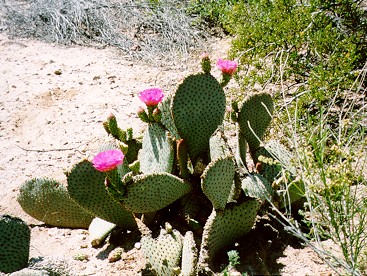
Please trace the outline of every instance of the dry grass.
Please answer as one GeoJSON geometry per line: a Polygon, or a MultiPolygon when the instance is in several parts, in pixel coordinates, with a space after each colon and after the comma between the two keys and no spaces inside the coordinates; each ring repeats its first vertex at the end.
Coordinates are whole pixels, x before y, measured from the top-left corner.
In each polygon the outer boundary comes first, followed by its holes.
{"type": "Polygon", "coordinates": [[[206,36],[204,32],[194,27],[192,23],[194,19],[184,13],[185,1],[177,1],[171,0],[163,1],[158,5],[154,5],[148,0],[143,1],[91,0],[37,0],[9,1],[4,0],[0,5],[0,9],[4,15],[3,24],[8,34],[15,37],[36,38],[48,42],[54,42],[67,45],[75,44],[86,46],[113,46],[119,48],[128,58],[139,59],[153,63],[163,63],[172,60],[172,56],[179,57],[184,57],[189,54],[191,50],[203,47],[206,36]]]}

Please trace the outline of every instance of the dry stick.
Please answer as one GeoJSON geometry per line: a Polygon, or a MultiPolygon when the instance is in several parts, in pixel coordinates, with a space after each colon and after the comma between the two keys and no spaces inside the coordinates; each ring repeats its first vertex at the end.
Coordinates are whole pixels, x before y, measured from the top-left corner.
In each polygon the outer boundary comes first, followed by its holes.
{"type": "MultiPolygon", "coordinates": [[[[16,146],[25,151],[32,152],[47,152],[60,151],[77,150],[81,153],[78,149],[78,148],[83,145],[76,146],[78,147],[65,148],[47,149],[28,149],[23,147],[19,145],[16,145],[16,146]]],[[[87,144],[88,144],[94,141],[98,140],[98,138],[94,138],[84,143],[87,144]]]]}
{"type": "Polygon", "coordinates": [[[60,151],[75,150],[79,147],[70,148],[66,148],[52,149],[29,149],[22,147],[18,145],[16,145],[16,146],[25,151],[34,152],[45,152],[60,151]]]}

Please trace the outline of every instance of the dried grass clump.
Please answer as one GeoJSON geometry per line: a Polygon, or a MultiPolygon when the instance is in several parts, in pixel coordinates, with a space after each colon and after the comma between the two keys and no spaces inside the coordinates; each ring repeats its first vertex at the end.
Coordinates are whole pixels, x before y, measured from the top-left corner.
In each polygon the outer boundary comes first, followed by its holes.
{"type": "Polygon", "coordinates": [[[16,37],[33,37],[48,42],[54,42],[67,45],[74,44],[86,46],[114,46],[121,50],[128,56],[134,59],[140,59],[151,62],[162,61],[168,61],[170,56],[186,56],[193,47],[197,48],[202,46],[206,36],[203,32],[193,26],[192,21],[195,20],[186,14],[183,6],[185,1],[166,0],[154,5],[151,1],[83,0],[39,0],[9,1],[0,2],[0,7],[4,14],[4,24],[9,35],[16,37]]]}

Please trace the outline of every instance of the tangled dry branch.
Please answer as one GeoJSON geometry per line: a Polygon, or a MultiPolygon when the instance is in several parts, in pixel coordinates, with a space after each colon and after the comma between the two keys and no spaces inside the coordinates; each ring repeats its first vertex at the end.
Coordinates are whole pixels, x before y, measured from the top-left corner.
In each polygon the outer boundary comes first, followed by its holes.
{"type": "Polygon", "coordinates": [[[32,37],[49,42],[54,42],[68,45],[75,44],[90,46],[101,46],[106,45],[116,47],[128,56],[134,59],[140,59],[151,62],[156,61],[165,62],[171,55],[186,56],[191,49],[203,47],[203,43],[207,37],[203,31],[194,26],[192,17],[186,14],[184,10],[185,1],[177,1],[171,0],[163,1],[158,5],[153,5],[152,1],[84,0],[35,0],[13,1],[4,0],[1,4],[4,15],[5,30],[12,36],[21,37],[32,37]]]}

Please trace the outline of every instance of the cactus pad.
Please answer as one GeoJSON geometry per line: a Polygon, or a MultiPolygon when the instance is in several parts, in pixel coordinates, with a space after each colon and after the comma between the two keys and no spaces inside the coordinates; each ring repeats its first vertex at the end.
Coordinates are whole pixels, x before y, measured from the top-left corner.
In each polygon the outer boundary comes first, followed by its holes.
{"type": "Polygon", "coordinates": [[[55,180],[43,178],[34,178],[22,184],[17,200],[21,207],[27,214],[40,221],[42,221],[46,224],[59,227],[76,228],[88,228],[88,227],[94,216],[89,213],[81,207],[73,200],[70,197],[66,189],[62,184],[55,180]]]}
{"type": "Polygon", "coordinates": [[[274,193],[273,189],[271,185],[262,175],[258,174],[253,174],[255,175],[247,175],[242,181],[242,188],[246,196],[257,198],[263,203],[267,200],[271,200],[274,193]]]}
{"type": "Polygon", "coordinates": [[[201,74],[188,76],[179,87],[172,99],[172,115],[180,137],[187,141],[188,149],[191,160],[195,163],[197,159],[201,154],[209,151],[209,139],[216,129],[223,121],[225,110],[225,95],[221,86],[215,78],[209,74],[201,74]]]}
{"type": "Polygon", "coordinates": [[[92,246],[93,247],[97,247],[101,245],[104,240],[108,235],[116,226],[115,224],[109,222],[104,220],[97,217],[92,220],[92,221],[89,226],[88,230],[89,234],[89,239],[92,246]]]}
{"type": "Polygon", "coordinates": [[[271,140],[267,142],[265,146],[258,149],[255,154],[255,163],[260,161],[258,156],[262,156],[276,160],[280,166],[277,166],[277,164],[267,164],[263,162],[262,171],[263,169],[263,174],[268,180],[272,182],[275,178],[279,176],[281,168],[283,168],[290,172],[292,175],[296,175],[296,170],[294,166],[292,166],[292,161],[293,157],[291,152],[285,147],[276,140],[271,140]]]}
{"type": "Polygon", "coordinates": [[[174,123],[171,111],[171,107],[172,95],[166,95],[166,96],[158,105],[158,107],[161,112],[162,117],[161,118],[161,122],[166,128],[174,139],[177,140],[181,139],[181,138],[178,133],[177,129],[174,123]]]}
{"type": "Polygon", "coordinates": [[[227,142],[224,138],[223,136],[224,136],[223,130],[218,128],[216,132],[212,135],[209,141],[210,151],[210,160],[214,160],[224,156],[227,156],[231,154],[231,151],[229,146],[227,142]]]}
{"type": "Polygon", "coordinates": [[[67,180],[68,184],[67,189],[71,197],[80,205],[94,215],[124,228],[131,229],[136,227],[135,219],[132,214],[115,201],[112,198],[108,193],[105,187],[105,174],[96,170],[90,162],[86,160],[84,160],[73,167],[71,171],[67,173],[67,180]]]}
{"type": "Polygon", "coordinates": [[[141,249],[145,257],[149,263],[153,268],[158,275],[163,276],[169,276],[174,275],[172,271],[178,266],[180,265],[180,262],[182,250],[182,241],[183,237],[177,230],[173,230],[168,232],[162,228],[160,235],[155,239],[149,236],[143,236],[141,240],[141,249]]]}
{"type": "Polygon", "coordinates": [[[173,142],[167,132],[158,124],[158,123],[150,124],[145,132],[143,139],[143,145],[139,155],[140,164],[140,168],[141,172],[147,174],[157,172],[166,172],[171,173],[173,168],[174,154],[174,147],[173,142]]]}
{"type": "Polygon", "coordinates": [[[237,131],[237,142],[236,157],[236,161],[238,165],[244,168],[245,168],[247,151],[247,143],[245,137],[241,132],[239,128],[237,131]]]}
{"type": "Polygon", "coordinates": [[[130,182],[126,183],[126,194],[122,201],[123,204],[127,209],[137,213],[143,213],[157,211],[167,206],[186,194],[191,190],[191,185],[179,178],[171,174],[162,172],[163,173],[158,173],[134,176],[130,182]]]}
{"type": "Polygon", "coordinates": [[[199,257],[199,265],[198,263],[199,270],[205,270],[205,268],[211,265],[209,261],[214,259],[217,253],[224,247],[230,245],[230,243],[249,232],[252,228],[254,224],[257,212],[260,206],[260,202],[256,199],[249,198],[239,204],[234,204],[231,206],[227,205],[227,206],[223,213],[220,213],[215,210],[213,210],[206,223],[203,234],[199,257]]]}
{"type": "Polygon", "coordinates": [[[11,273],[15,271],[19,270],[27,266],[28,262],[29,255],[30,237],[30,230],[27,224],[19,218],[13,217],[6,215],[2,215],[0,218],[0,272],[7,273],[11,273]]]}
{"type": "Polygon", "coordinates": [[[196,275],[196,266],[198,259],[198,251],[194,238],[193,232],[189,231],[187,231],[184,237],[183,244],[182,254],[181,269],[181,275],[184,276],[192,276],[196,275]]]}
{"type": "Polygon", "coordinates": [[[249,146],[251,152],[253,152],[259,147],[260,143],[259,139],[262,139],[268,126],[269,126],[271,119],[271,115],[273,111],[273,103],[272,99],[270,95],[266,93],[262,93],[260,94],[254,94],[244,101],[240,107],[238,117],[238,122],[240,127],[240,131],[244,136],[249,146]]]}
{"type": "Polygon", "coordinates": [[[227,156],[229,157],[220,158],[211,162],[206,168],[202,176],[202,182],[201,186],[204,193],[208,198],[212,202],[214,209],[219,209],[223,210],[227,203],[230,196],[230,193],[234,184],[235,169],[235,165],[232,156],[227,156]]]}

